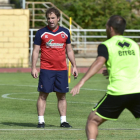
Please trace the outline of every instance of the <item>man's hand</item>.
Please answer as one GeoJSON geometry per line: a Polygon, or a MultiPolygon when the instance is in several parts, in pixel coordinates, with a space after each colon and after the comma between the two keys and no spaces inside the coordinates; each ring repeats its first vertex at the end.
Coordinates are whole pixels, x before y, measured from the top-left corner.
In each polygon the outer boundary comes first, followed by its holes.
{"type": "Polygon", "coordinates": [[[105,71],[104,69],[102,73],[104,76],[108,76],[106,78],[107,80],[109,77],[109,75],[107,69],[105,71]]]}
{"type": "Polygon", "coordinates": [[[72,89],[70,93],[73,95],[71,96],[74,96],[79,93],[80,89],[84,84],[87,80],[97,73],[103,66],[105,64],[106,60],[104,57],[97,57],[97,58],[92,64],[89,68],[85,75],[83,77],[77,85],[72,89]]]}
{"type": "Polygon", "coordinates": [[[73,74],[74,78],[75,80],[78,76],[78,72],[76,67],[73,67],[72,76],[73,74]]]}
{"type": "Polygon", "coordinates": [[[79,94],[80,89],[83,85],[84,83],[85,82],[81,81],[73,88],[72,89],[70,92],[72,95],[72,96],[76,96],[74,95],[79,94]]]}
{"type": "Polygon", "coordinates": [[[31,70],[31,74],[33,78],[38,78],[38,72],[36,68],[35,68],[31,70]]]}

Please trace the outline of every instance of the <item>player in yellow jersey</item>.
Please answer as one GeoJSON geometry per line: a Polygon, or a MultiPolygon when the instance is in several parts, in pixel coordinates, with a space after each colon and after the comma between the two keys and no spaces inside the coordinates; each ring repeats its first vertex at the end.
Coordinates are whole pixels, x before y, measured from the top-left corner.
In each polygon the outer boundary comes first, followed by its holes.
{"type": "Polygon", "coordinates": [[[98,46],[98,56],[82,79],[79,82],[70,92],[74,95],[73,96],[79,93],[80,89],[88,79],[94,75],[101,69],[105,63],[109,74],[109,83],[107,87],[107,92],[105,95],[92,110],[87,120],[86,129],[87,139],[90,140],[94,140],[97,138],[98,132],[98,126],[100,125],[107,120],[117,120],[119,116],[124,109],[128,109],[134,116],[136,118],[140,118],[140,84],[139,86],[140,80],[140,53],[138,44],[132,40],[123,36],[124,30],[125,30],[126,22],[124,18],[120,16],[117,15],[111,16],[107,22],[106,27],[106,31],[108,40],[107,40],[98,46]]]}

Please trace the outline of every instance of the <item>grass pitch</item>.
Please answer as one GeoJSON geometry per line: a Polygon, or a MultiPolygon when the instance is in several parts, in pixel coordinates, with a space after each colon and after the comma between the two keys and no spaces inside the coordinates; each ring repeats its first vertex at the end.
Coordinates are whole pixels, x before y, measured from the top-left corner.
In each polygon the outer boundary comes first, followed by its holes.
{"type": "MultiPolygon", "coordinates": [[[[87,81],[80,91],[80,94],[73,97],[70,93],[67,93],[67,121],[74,127],[71,129],[63,129],[59,127],[60,123],[60,117],[57,108],[57,101],[55,93],[51,93],[48,98],[47,103],[45,115],[45,121],[46,125],[45,129],[40,129],[36,128],[38,122],[38,118],[36,108],[36,103],[38,96],[37,87],[38,79],[33,79],[29,73],[0,73],[0,139],[3,140],[39,140],[37,139],[44,140],[86,140],[85,130],[85,126],[87,118],[91,110],[100,99],[104,96],[108,82],[100,73],[96,75],[87,81]]],[[[108,121],[99,127],[99,135],[97,139],[102,140],[140,140],[140,124],[139,120],[136,120],[128,110],[124,110],[124,111],[121,115],[117,121],[108,121]]],[[[74,80],[72,76],[71,78],[70,89],[80,80],[83,74],[79,74],[78,79],[74,80]]]]}

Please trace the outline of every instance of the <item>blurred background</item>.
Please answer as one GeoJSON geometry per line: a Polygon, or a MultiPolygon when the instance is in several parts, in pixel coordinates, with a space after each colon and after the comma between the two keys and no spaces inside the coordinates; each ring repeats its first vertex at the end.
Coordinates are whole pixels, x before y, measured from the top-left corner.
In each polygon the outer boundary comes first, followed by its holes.
{"type": "MultiPolygon", "coordinates": [[[[61,20],[59,24],[64,27],[68,28],[71,32],[71,37],[72,45],[75,55],[78,68],[88,68],[95,59],[97,55],[97,48],[100,43],[106,40],[105,25],[109,17],[113,15],[119,15],[123,16],[126,20],[127,24],[124,36],[134,39],[140,46],[140,0],[104,0],[68,0],[53,0],[49,1],[45,0],[0,0],[0,71],[6,71],[6,69],[18,68],[30,69],[31,63],[31,58],[33,47],[33,41],[37,30],[47,25],[45,14],[46,9],[50,7],[56,7],[60,11],[61,15],[61,20]],[[72,24],[70,24],[70,16],[72,19],[72,24]]],[[[39,67],[40,61],[38,58],[37,66],[39,67]]]]}

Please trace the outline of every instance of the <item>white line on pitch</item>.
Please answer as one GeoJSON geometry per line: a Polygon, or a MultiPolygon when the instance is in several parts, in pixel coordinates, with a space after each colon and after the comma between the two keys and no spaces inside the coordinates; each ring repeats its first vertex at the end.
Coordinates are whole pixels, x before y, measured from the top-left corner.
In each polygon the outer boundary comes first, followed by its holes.
{"type": "MultiPolygon", "coordinates": [[[[32,92],[28,93],[10,93],[4,94],[3,93],[2,98],[14,99],[21,100],[31,101],[35,101],[37,100],[30,99],[16,98],[8,97],[9,95],[14,94],[25,94],[36,93],[38,92],[32,92]]],[[[37,87],[38,86],[30,85],[18,85],[4,84],[0,84],[0,86],[5,86],[9,85],[14,86],[20,86],[18,87],[23,86],[33,87],[37,87]]],[[[88,90],[93,91],[91,90],[96,91],[105,91],[107,90],[99,89],[95,89],[85,88],[81,88],[81,90],[88,90]]],[[[97,103],[93,103],[79,102],[67,101],[67,103],[71,103],[80,104],[78,103],[87,104],[95,104],[97,103]]],[[[48,102],[50,104],[55,104],[51,102],[52,103],[48,102]]],[[[70,88],[71,90],[71,87],[70,88]]]]}
{"type": "Polygon", "coordinates": [[[67,128],[59,129],[46,129],[40,128],[42,129],[0,129],[2,131],[25,131],[32,130],[30,131],[43,130],[53,131],[56,130],[67,130],[65,131],[70,130],[86,130],[84,129],[71,129],[67,128]]]}
{"type": "MultiPolygon", "coordinates": [[[[0,86],[8,86],[6,85],[13,86],[23,86],[34,87],[38,87],[34,85],[18,85],[6,84],[0,84],[0,86]]],[[[108,90],[100,89],[96,89],[84,88],[80,88],[83,90],[89,90],[102,91],[106,91],[108,90]]],[[[68,88],[71,89],[71,87],[68,88]]]]}
{"type": "MultiPolygon", "coordinates": [[[[75,130],[79,131],[80,130],[86,130],[84,128],[82,129],[71,129],[67,128],[59,129],[46,129],[40,128],[42,129],[0,129],[0,131],[30,131],[28,130],[33,131],[39,130],[42,131],[44,130],[47,131],[45,130],[50,131],[55,131],[64,130],[62,131],[66,130],[65,131],[75,130]]],[[[136,128],[107,128],[109,129],[105,128],[101,128],[98,130],[140,130],[140,129],[136,128]]]]}
{"type": "Polygon", "coordinates": [[[0,84],[0,86],[8,86],[6,85],[13,86],[23,86],[34,87],[38,87],[34,85],[18,85],[6,84],[0,84]]]}
{"type": "MultiPolygon", "coordinates": [[[[32,94],[37,92],[30,92],[28,93],[10,93],[4,94],[1,96],[2,98],[13,99],[19,100],[32,101],[36,101],[38,100],[28,99],[18,98],[8,97],[9,95],[16,94],[32,94]]],[[[67,103],[80,104],[97,104],[95,103],[91,103],[87,102],[89,103],[83,102],[78,102],[68,101],[67,99],[67,103]]],[[[53,102],[47,101],[47,103],[52,104],[56,104],[56,102],[53,102]]]]}

